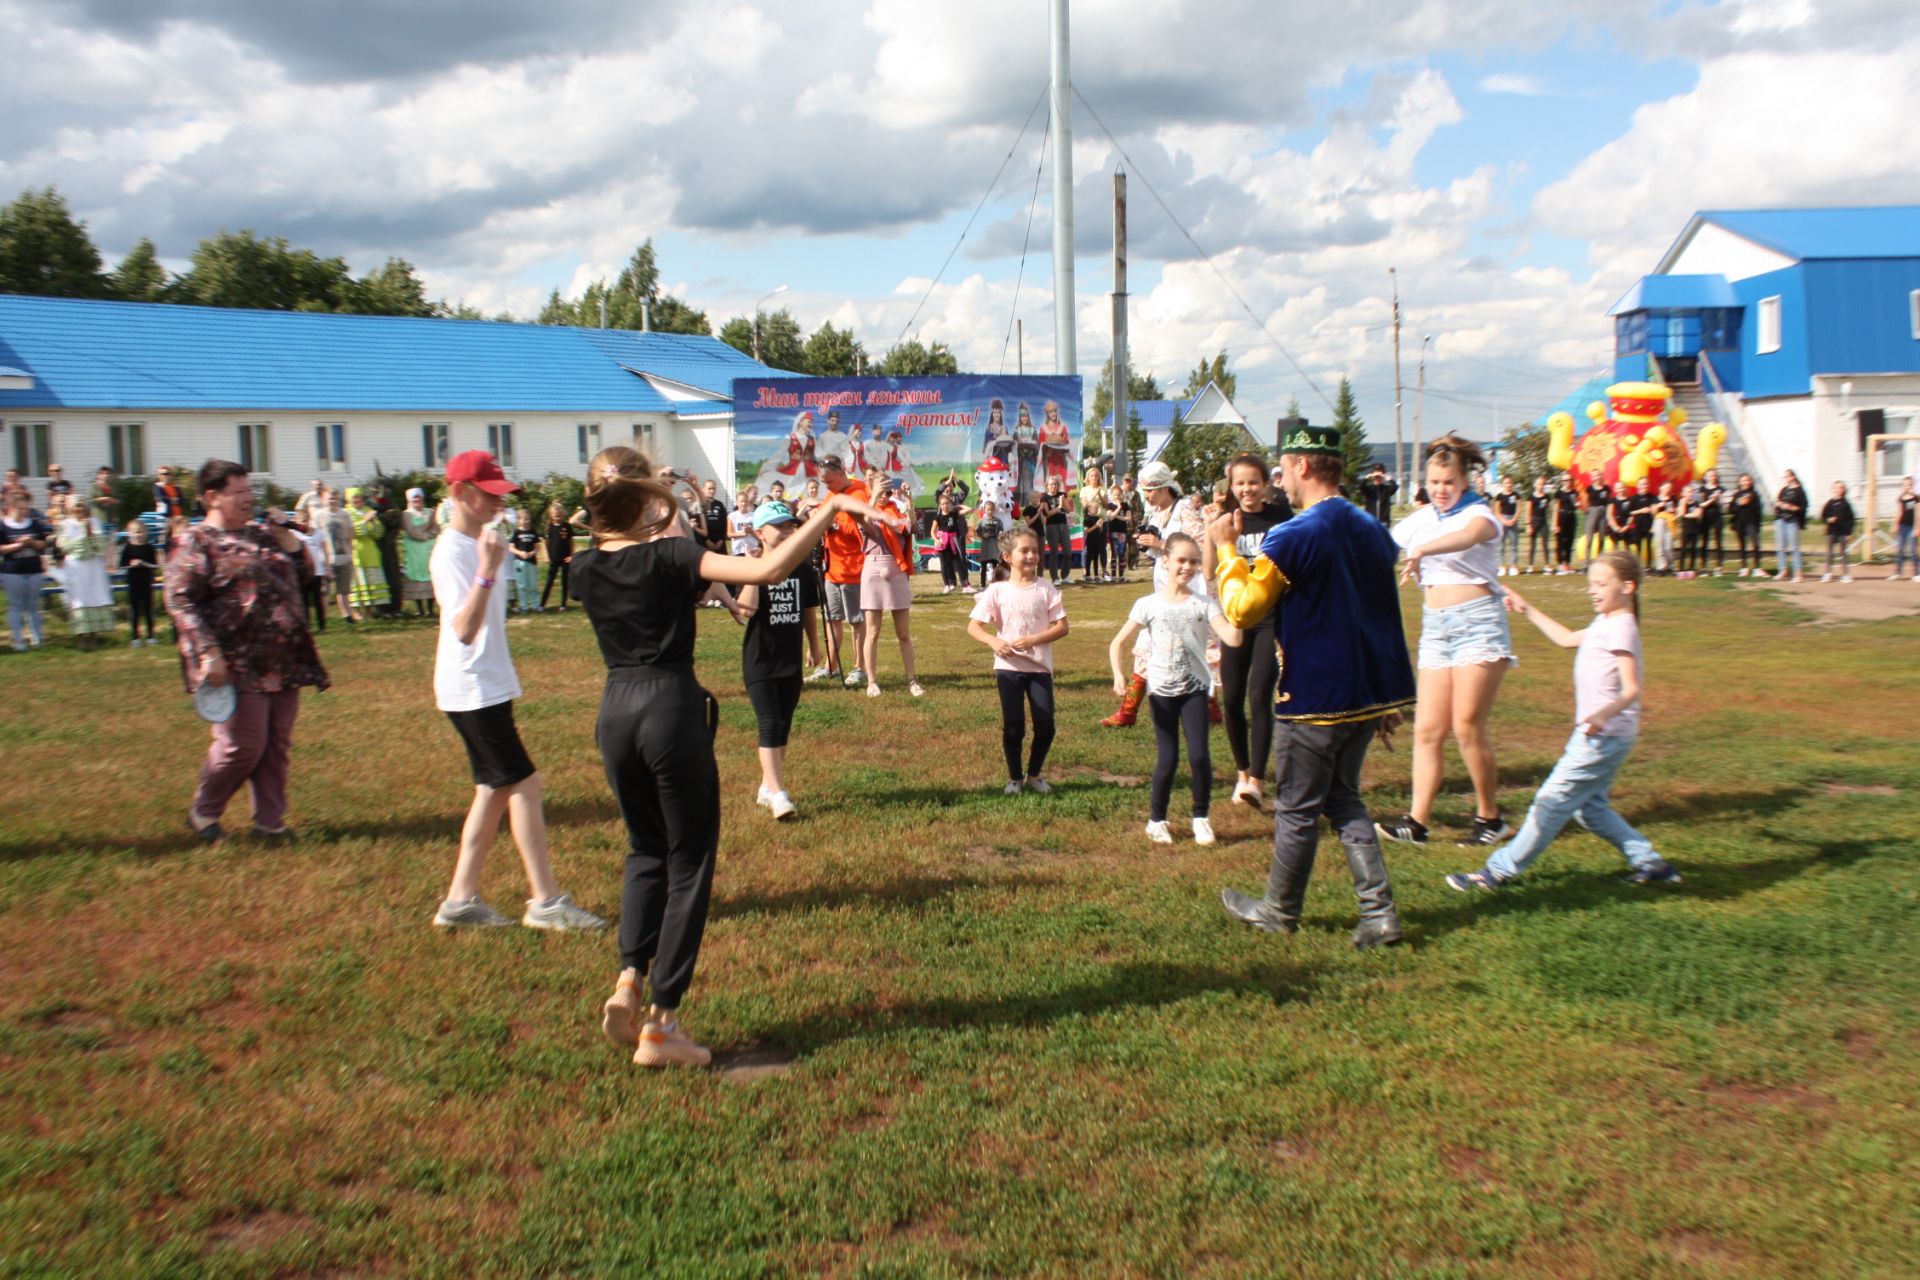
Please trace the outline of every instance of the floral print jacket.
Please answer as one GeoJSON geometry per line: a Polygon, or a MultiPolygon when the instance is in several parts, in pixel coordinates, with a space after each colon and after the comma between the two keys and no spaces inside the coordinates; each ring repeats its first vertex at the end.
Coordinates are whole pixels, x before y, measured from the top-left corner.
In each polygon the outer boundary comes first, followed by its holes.
{"type": "Polygon", "coordinates": [[[188,692],[196,690],[201,680],[202,658],[209,649],[219,649],[236,691],[272,693],[307,686],[325,689],[330,683],[305,621],[300,580],[308,565],[305,555],[284,553],[268,531],[252,526],[227,531],[202,522],[180,534],[166,562],[164,600],[176,625],[188,692]]]}

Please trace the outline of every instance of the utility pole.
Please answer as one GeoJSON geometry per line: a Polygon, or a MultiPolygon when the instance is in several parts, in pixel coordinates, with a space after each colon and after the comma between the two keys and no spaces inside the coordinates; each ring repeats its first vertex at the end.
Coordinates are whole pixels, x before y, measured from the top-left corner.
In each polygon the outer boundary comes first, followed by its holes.
{"type": "Polygon", "coordinates": [[[1422,443],[1422,421],[1424,401],[1424,377],[1427,347],[1431,340],[1431,335],[1423,335],[1419,362],[1418,385],[1414,434],[1414,457],[1411,464],[1416,473],[1413,489],[1417,490],[1424,481],[1424,477],[1417,474],[1420,467],[1419,459],[1422,443]]]}
{"type": "Polygon", "coordinates": [[[1128,430],[1129,384],[1127,250],[1126,227],[1126,176],[1123,170],[1114,174],[1112,327],[1113,333],[1112,376],[1112,414],[1116,467],[1123,452],[1117,442],[1127,439],[1128,430]]]}
{"type": "Polygon", "coordinates": [[[1069,375],[1077,373],[1077,346],[1076,342],[1072,183],[1071,93],[1068,0],[1051,0],[1051,54],[1052,64],[1051,111],[1055,153],[1053,192],[1054,217],[1053,243],[1056,332],[1056,372],[1069,375]]]}
{"type": "Polygon", "coordinates": [[[1401,315],[1397,289],[1397,270],[1390,266],[1389,273],[1392,284],[1392,319],[1395,387],[1394,407],[1395,411],[1395,461],[1394,470],[1396,482],[1404,488],[1406,483],[1407,460],[1404,453],[1402,419],[1403,390],[1400,347],[1401,315]]]}
{"type": "Polygon", "coordinates": [[[1016,318],[1016,343],[1017,373],[1024,376],[1024,329],[1023,320],[1016,318]]]}

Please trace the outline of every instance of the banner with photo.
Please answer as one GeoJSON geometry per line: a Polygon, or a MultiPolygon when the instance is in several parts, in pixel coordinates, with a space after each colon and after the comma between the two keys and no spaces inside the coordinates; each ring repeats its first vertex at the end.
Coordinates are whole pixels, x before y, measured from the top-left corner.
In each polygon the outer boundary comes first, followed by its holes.
{"type": "Polygon", "coordinates": [[[1005,467],[1013,490],[1024,499],[1057,476],[1068,493],[1078,486],[1082,425],[1080,377],[1052,375],[877,378],[736,379],[733,386],[737,490],[756,483],[763,498],[776,480],[791,494],[816,477],[821,459],[838,454],[856,478],[873,465],[888,479],[902,482],[918,506],[930,506],[939,482],[953,471],[974,490],[976,470],[989,458],[1005,467]]]}

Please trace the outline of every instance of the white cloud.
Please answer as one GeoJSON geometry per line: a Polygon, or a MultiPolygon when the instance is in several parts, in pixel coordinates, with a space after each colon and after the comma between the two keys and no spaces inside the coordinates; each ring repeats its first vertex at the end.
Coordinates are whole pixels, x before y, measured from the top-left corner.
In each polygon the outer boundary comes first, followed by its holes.
{"type": "Polygon", "coordinates": [[[1535,76],[1521,73],[1508,72],[1486,75],[1479,83],[1479,87],[1483,92],[1530,97],[1543,96],[1547,91],[1545,83],[1535,76]]]}

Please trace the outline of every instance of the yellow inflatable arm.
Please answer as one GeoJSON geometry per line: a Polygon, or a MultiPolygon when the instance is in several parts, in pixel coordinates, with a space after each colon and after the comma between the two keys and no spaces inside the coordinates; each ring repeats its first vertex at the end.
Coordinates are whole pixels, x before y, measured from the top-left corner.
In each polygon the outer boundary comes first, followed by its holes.
{"type": "Polygon", "coordinates": [[[1697,480],[1717,466],[1717,455],[1725,443],[1727,434],[1724,426],[1716,422],[1711,422],[1701,429],[1697,437],[1697,455],[1695,459],[1693,473],[1697,480]]]}
{"type": "Polygon", "coordinates": [[[1564,471],[1570,469],[1573,459],[1573,421],[1571,415],[1563,411],[1552,414],[1547,421],[1549,437],[1548,462],[1555,470],[1564,471]]]}
{"type": "Polygon", "coordinates": [[[1622,454],[1619,464],[1618,475],[1620,480],[1630,486],[1637,486],[1640,481],[1647,478],[1659,460],[1662,431],[1657,425],[1632,449],[1622,454]]]}

